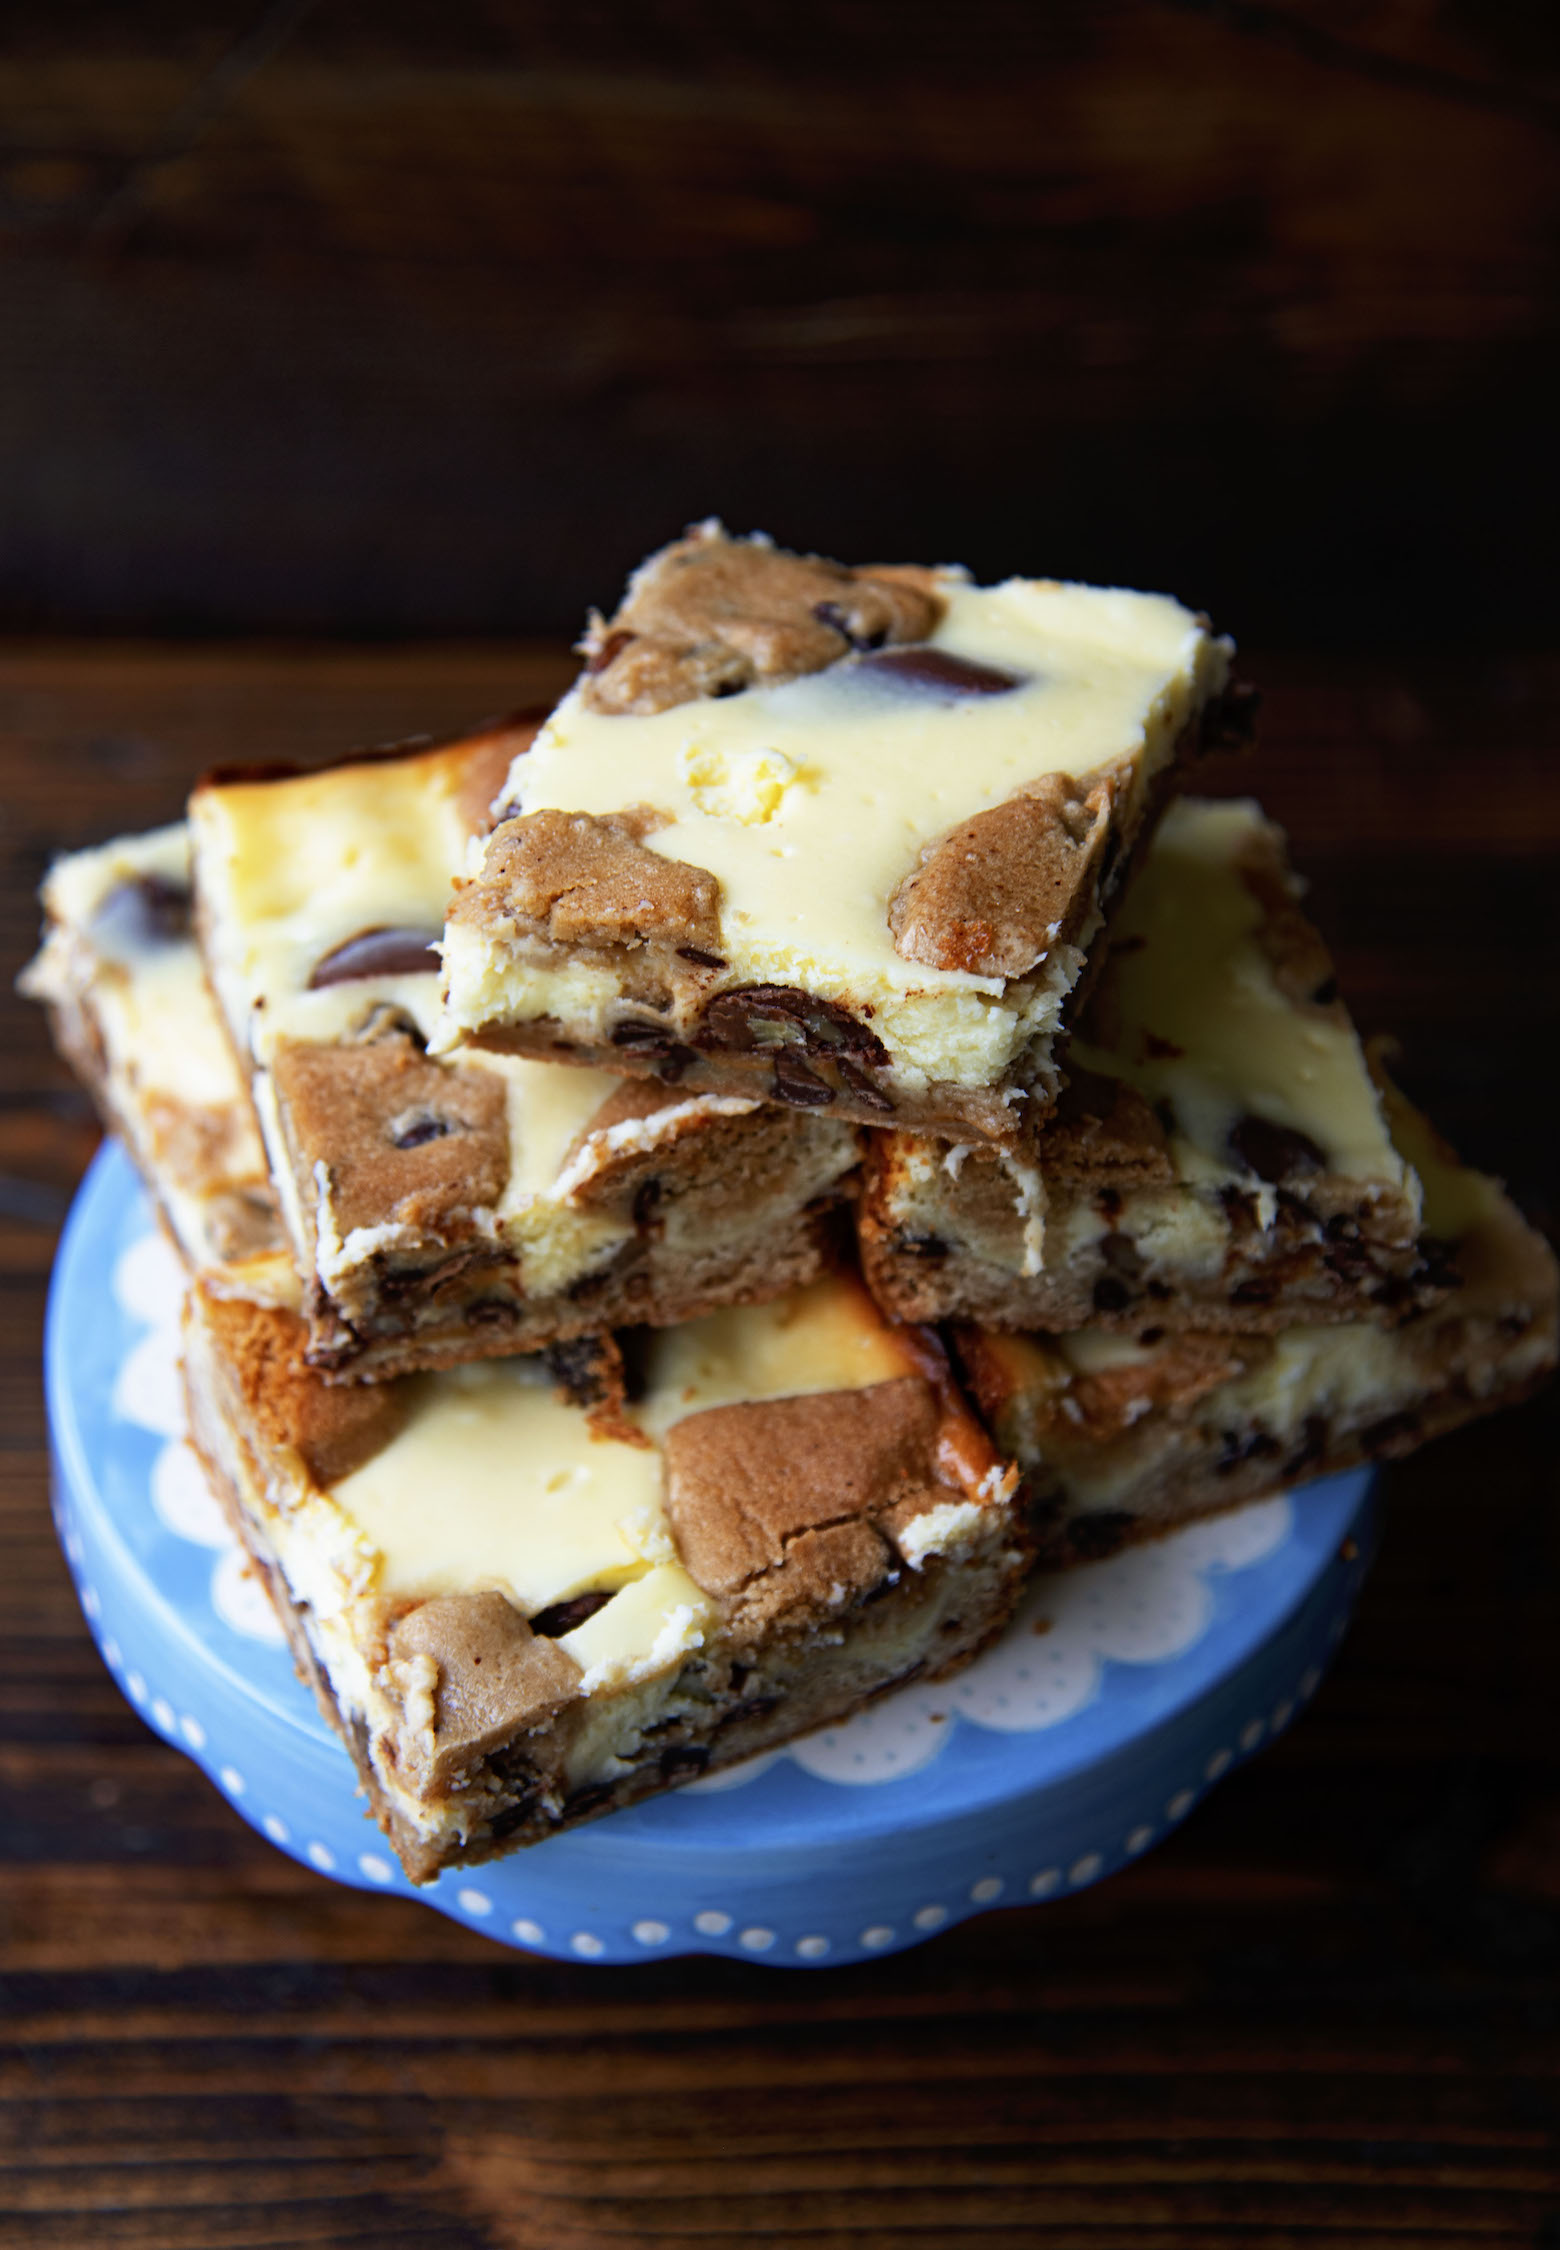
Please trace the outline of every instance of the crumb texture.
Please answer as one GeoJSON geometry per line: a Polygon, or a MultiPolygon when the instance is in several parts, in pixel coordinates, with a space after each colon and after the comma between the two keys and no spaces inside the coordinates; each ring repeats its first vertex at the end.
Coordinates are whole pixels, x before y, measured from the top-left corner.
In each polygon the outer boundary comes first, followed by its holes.
{"type": "Polygon", "coordinates": [[[1069,941],[1092,894],[1092,880],[1110,834],[1118,776],[1093,776],[1088,786],[1061,772],[1045,775],[1022,793],[971,817],[928,846],[889,903],[889,924],[899,954],[927,966],[1011,979],[1027,975],[1058,941],[1069,941]]]}
{"type": "Polygon", "coordinates": [[[299,1165],[309,1177],[326,1179],[331,1220],[342,1237],[359,1228],[405,1227],[442,1237],[474,1210],[497,1203],[510,1172],[507,1091],[503,1079],[491,1071],[430,1061],[407,1035],[395,1034],[366,1044],[333,1046],[290,1044],[277,1049],[273,1071],[299,1165]]]}
{"type": "Polygon", "coordinates": [[[931,1384],[913,1375],[853,1391],[739,1404],[693,1414],[672,1428],[665,1439],[667,1506],[685,1566],[705,1590],[729,1603],[740,1626],[805,1625],[821,1621],[889,1579],[897,1566],[890,1529],[926,1509],[963,1497],[939,1478],[936,1457],[942,1410],[931,1384]]]}

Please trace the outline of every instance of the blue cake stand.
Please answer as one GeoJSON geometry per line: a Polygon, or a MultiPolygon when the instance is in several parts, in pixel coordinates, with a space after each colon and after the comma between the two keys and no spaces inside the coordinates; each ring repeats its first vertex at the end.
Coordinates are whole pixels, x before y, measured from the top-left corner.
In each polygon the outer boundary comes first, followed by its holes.
{"type": "MultiPolygon", "coordinates": [[[[910,1687],[837,1729],[415,1893],[431,1906],[508,1944],[566,1959],[619,1962],[697,1951],[786,1965],[838,1964],[906,1947],[985,1908],[1057,1897],[1108,1876],[1171,1832],[1219,1778],[1279,1734],[1313,1693],[1344,1628],[1371,1551],[1368,1477],[1364,1472],[1327,1480],[1063,1575],[1037,1580],[1004,1642],[953,1681],[910,1687]]],[[[85,1612],[109,1669],[148,1724],[195,1760],[243,1817],[294,1858],[349,1886],[407,1893],[411,1888],[362,1807],[349,1761],[295,1676],[279,1630],[184,1442],[177,1376],[178,1273],[126,1159],[114,1148],[99,1156],[77,1200],[58,1259],[46,1339],[58,1526],[85,1612]]]]}

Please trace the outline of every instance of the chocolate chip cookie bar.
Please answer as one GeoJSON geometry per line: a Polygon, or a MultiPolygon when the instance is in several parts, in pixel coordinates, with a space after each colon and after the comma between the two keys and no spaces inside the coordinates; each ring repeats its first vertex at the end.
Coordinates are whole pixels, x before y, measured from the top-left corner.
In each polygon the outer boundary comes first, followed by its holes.
{"type": "Polygon", "coordinates": [[[1193,749],[1241,729],[1248,706],[1229,685],[1229,646],[1174,600],[1032,579],[979,588],[954,569],[846,568],[703,526],[648,561],[613,620],[591,624],[584,676],[514,765],[472,875],[458,886],[445,937],[447,1013],[435,1045],[570,1060],[845,1118],[1001,1144],[1017,1142],[1055,1104],[1062,1014],[1136,848],[1193,749]]]}
{"type": "Polygon", "coordinates": [[[1128,1541],[1364,1461],[1398,1458],[1428,1439],[1527,1396],[1555,1367],[1557,1276],[1554,1256],[1492,1180],[1460,1166],[1415,1112],[1389,1091],[1394,1135],[1423,1182],[1426,1223],[1448,1248],[1460,1279],[1433,1311],[1393,1328],[1374,1322],[1295,1326],[1269,1336],[1185,1333],[1146,1343],[1096,1327],[1053,1338],[959,1329],[957,1354],[995,1437],[1024,1467],[1041,1560],[1048,1567],[1100,1556],[1128,1541]]]}
{"type": "Polygon", "coordinates": [[[1014,1604],[1028,1557],[1012,1498],[1018,1480],[971,1416],[931,1335],[887,1327],[857,1282],[838,1277],[781,1300],[642,1335],[634,1397],[597,1382],[591,1407],[557,1395],[536,1360],[487,1362],[381,1384],[327,1387],[309,1366],[297,1317],[193,1294],[184,1361],[193,1439],[272,1595],[303,1672],[351,1752],[374,1811],[414,1881],[498,1854],[836,1720],[893,1685],[960,1665],[999,1630],[1014,1604]]]}
{"type": "Polygon", "coordinates": [[[38,956],[19,979],[22,992],[46,1005],[56,1043],[93,1096],[107,1129],[122,1139],[153,1197],[165,1226],[189,1266],[211,1287],[279,1303],[296,1297],[295,1276],[264,1153],[239,1070],[212,998],[192,933],[188,831],[179,825],[69,855],[56,863],[44,884],[45,936],[38,956]]]}
{"type": "Polygon", "coordinates": [[[1301,910],[1282,835],[1251,802],[1179,799],[1168,808],[1113,919],[1110,947],[1070,1050],[1063,1101],[1031,1152],[885,1133],[870,1137],[860,1224],[863,1265],[879,1301],[900,1319],[963,1318],[1006,1329],[1263,1331],[1304,1323],[1399,1318],[1433,1304],[1453,1279],[1447,1248],[1422,1220],[1420,1187],[1412,1162],[1394,1145],[1382,1101],[1320,936],[1301,910]]]}
{"type": "Polygon", "coordinates": [[[439,940],[451,876],[530,726],[300,774],[217,777],[191,798],[201,937],[213,986],[250,1082],[305,1292],[309,1362],[334,1377],[372,1377],[543,1346],[619,1324],[679,1322],[731,1301],[778,1294],[813,1279],[827,1262],[839,1204],[858,1162],[860,1133],[846,1121],[785,1111],[749,1095],[699,1093],[484,1051],[443,1058],[427,1051],[438,1003],[439,940]]]}

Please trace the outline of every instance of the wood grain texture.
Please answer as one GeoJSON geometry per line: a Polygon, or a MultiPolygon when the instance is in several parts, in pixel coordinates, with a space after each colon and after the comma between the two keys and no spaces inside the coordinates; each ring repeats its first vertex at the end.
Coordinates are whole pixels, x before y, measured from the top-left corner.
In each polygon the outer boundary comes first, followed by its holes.
{"type": "Polygon", "coordinates": [[[782,9],[711,0],[232,0],[52,6],[22,0],[0,62],[0,621],[13,627],[365,633],[568,631],[693,510],[839,553],[958,556],[985,574],[1026,567],[1172,587],[1248,633],[1351,641],[1543,634],[1554,605],[1552,400],[1560,383],[1560,17],[1530,0],[968,0],[958,8],[795,0],[782,9]]]}
{"type": "MultiPolygon", "coordinates": [[[[0,2244],[64,2250],[404,2250],[833,2249],[1044,2250],[1479,2250],[1560,2240],[1560,1631],[1559,1411],[1552,1396],[1386,1473],[1387,1543],[1335,1672],[1284,1742],[1227,1781],[1168,1844],[1093,1893],[981,1919],[901,1958],[807,1976],[700,1960],[605,1971],[524,1959],[409,1902],[348,1893],[272,1852],[121,1700],[86,1636],[50,1533],[37,1345],[54,1225],[94,1135],[34,1013],[7,996],[0,1052],[0,2244]]],[[[1277,655],[1250,659],[1268,695],[1263,751],[1227,776],[1287,822],[1360,1014],[1406,1035],[1414,1079],[1467,1147],[1552,1211],[1555,1135],[1536,1085],[1559,1030],[1560,666],[1524,659],[1383,664],[1277,655]]],[[[451,728],[547,691],[569,671],[556,646],[365,652],[38,647],[0,649],[3,967],[7,981],[32,940],[32,887],[50,851],[175,815],[190,779],[214,758],[325,757],[350,743],[451,728]]]]}

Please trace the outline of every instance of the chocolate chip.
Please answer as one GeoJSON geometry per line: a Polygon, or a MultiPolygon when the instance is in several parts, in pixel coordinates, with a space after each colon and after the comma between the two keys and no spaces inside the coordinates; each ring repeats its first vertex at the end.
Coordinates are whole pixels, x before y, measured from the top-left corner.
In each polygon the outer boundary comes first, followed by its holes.
{"type": "Polygon", "coordinates": [[[564,1817],[571,1819],[581,1817],[610,1806],[616,1799],[618,1783],[614,1781],[604,1781],[586,1785],[568,1797],[563,1808],[564,1817]]]}
{"type": "Polygon", "coordinates": [[[1245,1169],[1273,1185],[1288,1178],[1311,1175],[1324,1171],[1328,1162],[1324,1151],[1303,1132],[1254,1115],[1246,1115],[1229,1134],[1229,1147],[1245,1169]]]}
{"type": "Polygon", "coordinates": [[[1123,1198],[1120,1191],[1112,1187],[1106,1187],[1099,1190],[1095,1200],[1100,1215],[1108,1220],[1118,1217],[1123,1207],[1123,1198]]]}
{"type": "Polygon", "coordinates": [[[424,1115],[393,1120],[388,1135],[396,1148],[405,1151],[412,1150],[448,1135],[452,1128],[446,1120],[436,1116],[424,1115]]]}
{"type": "Polygon", "coordinates": [[[710,1754],[708,1747],[701,1745],[687,1745],[668,1748],[661,1753],[657,1762],[662,1776],[672,1782],[702,1773],[708,1765],[710,1754]]]}
{"type": "Polygon", "coordinates": [[[588,674],[594,676],[607,669],[620,653],[638,637],[628,629],[620,628],[608,634],[601,644],[588,658],[585,669],[588,674]]]}
{"type": "Polygon", "coordinates": [[[1228,1431],[1222,1434],[1221,1451],[1213,1466],[1217,1474],[1227,1474],[1249,1460],[1275,1458],[1281,1450],[1278,1441],[1266,1431],[1257,1430],[1252,1432],[1228,1431]]]}
{"type": "Polygon", "coordinates": [[[1263,1306],[1272,1302],[1278,1294],[1278,1283],[1257,1279],[1248,1279],[1237,1284],[1231,1291],[1231,1302],[1249,1306],[1263,1306]]]}
{"type": "Polygon", "coordinates": [[[664,1054],[659,1057],[655,1066],[655,1074],[663,1083],[676,1084],[683,1077],[687,1070],[698,1058],[691,1048],[674,1042],[668,1046],[664,1054]]]}
{"type": "Polygon", "coordinates": [[[782,1048],[774,1057],[772,1089],[775,1098],[796,1106],[818,1107],[831,1105],[836,1093],[817,1075],[800,1055],[782,1048]]]}
{"type": "Polygon", "coordinates": [[[696,1036],[696,1044],[707,1049],[741,1052],[768,1051],[785,1044],[799,1045],[811,1053],[844,1053],[872,1067],[886,1067],[891,1057],[880,1039],[844,1007],[795,988],[777,985],[757,985],[728,990],[711,1001],[696,1036]]]}
{"type": "Polygon", "coordinates": [[[549,1606],[529,1619],[532,1634],[551,1639],[558,1639],[571,1632],[599,1612],[613,1597],[613,1590],[593,1590],[549,1606]]]}
{"type": "Polygon", "coordinates": [[[1105,1236],[1100,1244],[1100,1257],[1113,1273],[1128,1281],[1140,1280],[1144,1269],[1144,1260],[1135,1243],[1127,1236],[1117,1233],[1105,1236]]]}
{"type": "Polygon", "coordinates": [[[576,1407],[590,1408],[610,1398],[618,1388],[619,1366],[616,1350],[610,1340],[593,1335],[554,1342],[545,1349],[544,1357],[553,1379],[576,1407]]]}
{"type": "Polygon", "coordinates": [[[1023,683],[1017,674],[922,644],[884,649],[861,657],[857,670],[878,679],[944,700],[1009,692],[1023,683]]]}
{"type": "Polygon", "coordinates": [[[360,932],[320,958],[309,979],[309,989],[317,990],[345,982],[375,977],[394,977],[437,972],[441,965],[438,947],[440,933],[426,928],[404,927],[376,927],[360,932]]]}
{"type": "Polygon", "coordinates": [[[190,934],[192,903],[190,889],[153,873],[132,878],[110,890],[91,917],[89,928],[94,945],[109,955],[132,954],[185,940],[190,934]]]}
{"type": "Polygon", "coordinates": [[[1328,977],[1314,989],[1310,996],[1312,1004],[1320,1006],[1330,1006],[1339,999],[1339,983],[1337,977],[1333,975],[1328,977]]]}
{"type": "Polygon", "coordinates": [[[869,651],[882,647],[887,637],[886,626],[864,634],[855,631],[845,610],[836,602],[825,600],[814,604],[813,614],[821,622],[840,634],[854,650],[869,651]]]}
{"type": "Polygon", "coordinates": [[[892,1114],[894,1107],[892,1099],[868,1077],[860,1067],[844,1055],[836,1055],[835,1060],[836,1068],[845,1087],[862,1104],[877,1113],[892,1114]]]}
{"type": "Polygon", "coordinates": [[[1104,1314],[1118,1313],[1126,1309],[1131,1300],[1131,1293],[1125,1282],[1111,1275],[1104,1275],[1095,1282],[1092,1293],[1092,1302],[1095,1311],[1104,1314]]]}
{"type": "Polygon", "coordinates": [[[696,965],[714,970],[724,969],[727,965],[724,958],[696,947],[688,946],[676,947],[678,957],[696,965]]]}
{"type": "Polygon", "coordinates": [[[661,1199],[662,1185],[658,1177],[651,1176],[640,1183],[634,1194],[632,1202],[632,1217],[636,1228],[642,1230],[647,1226],[661,1199]]]}
{"type": "Polygon", "coordinates": [[[678,1042],[664,1024],[625,1018],[613,1026],[610,1035],[611,1045],[649,1060],[659,1078],[668,1083],[676,1083],[697,1058],[692,1048],[678,1042]]]}

